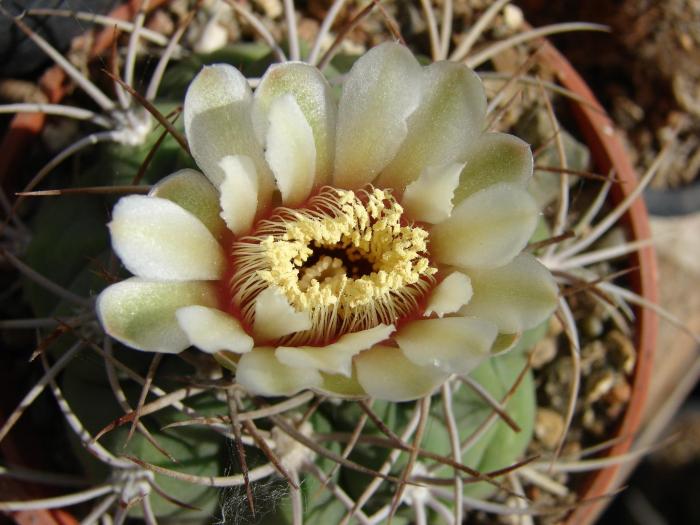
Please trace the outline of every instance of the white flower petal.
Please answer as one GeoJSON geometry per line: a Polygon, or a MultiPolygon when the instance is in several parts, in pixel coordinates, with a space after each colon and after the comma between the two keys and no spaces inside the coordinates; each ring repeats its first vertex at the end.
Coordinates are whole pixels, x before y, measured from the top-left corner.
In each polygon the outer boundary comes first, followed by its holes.
{"type": "Polygon", "coordinates": [[[400,149],[389,165],[384,169],[377,183],[382,186],[392,187],[400,191],[409,183],[417,179],[426,167],[464,161],[465,155],[483,131],[486,107],[486,98],[482,84],[476,73],[462,64],[444,61],[431,64],[423,69],[424,93],[419,108],[408,118],[408,134],[400,149]]]}
{"type": "Polygon", "coordinates": [[[373,180],[396,154],[407,135],[407,120],[417,107],[420,99],[422,79],[421,69],[415,58],[406,47],[390,42],[375,47],[362,56],[352,67],[344,84],[339,104],[337,128],[334,185],[343,188],[356,189],[373,180]]]}
{"type": "Polygon", "coordinates": [[[491,347],[498,333],[496,325],[488,321],[462,317],[451,317],[449,318],[420,320],[411,322],[402,327],[395,336],[397,343],[408,359],[420,366],[432,365],[447,373],[467,374],[489,356],[491,347]]]}
{"type": "Polygon", "coordinates": [[[335,102],[328,82],[318,69],[308,64],[295,62],[289,62],[270,66],[255,91],[253,106],[253,123],[260,142],[264,141],[267,134],[268,123],[268,113],[275,100],[288,94],[292,96],[301,110],[313,132],[316,155],[316,167],[315,186],[321,186],[329,183],[332,171],[335,146],[335,134],[337,106],[335,102]]]}
{"type": "Polygon", "coordinates": [[[496,339],[491,349],[491,355],[495,356],[507,353],[515,347],[519,343],[522,338],[522,332],[508,334],[504,333],[500,333],[496,339]]]}
{"type": "Polygon", "coordinates": [[[393,325],[381,324],[373,328],[358,332],[346,334],[340,337],[337,342],[321,347],[302,346],[298,347],[278,347],[275,354],[279,361],[287,365],[297,367],[311,367],[332,374],[340,374],[349,378],[352,373],[352,357],[361,352],[388,338],[395,329],[393,325]]]}
{"type": "Polygon", "coordinates": [[[407,186],[401,200],[402,205],[409,216],[414,220],[433,224],[442,222],[450,216],[453,208],[452,202],[455,189],[458,184],[463,164],[453,163],[445,166],[429,167],[424,170],[420,177],[407,186]]]}
{"type": "Polygon", "coordinates": [[[469,302],[472,296],[472,289],[469,277],[463,273],[459,272],[452,272],[434,288],[429,297],[424,315],[428,316],[435,312],[441,319],[444,314],[457,312],[463,306],[469,302]]]}
{"type": "Polygon", "coordinates": [[[190,341],[178,324],[175,312],[182,307],[192,305],[215,306],[217,301],[216,291],[210,283],[202,282],[160,282],[148,281],[134,277],[109,286],[97,298],[96,311],[102,325],[107,333],[127,346],[139,350],[166,353],[177,353],[190,346],[190,341]]]}
{"type": "Polygon", "coordinates": [[[314,388],[315,391],[328,396],[341,397],[347,399],[357,399],[367,397],[367,394],[357,380],[355,369],[353,368],[353,372],[350,377],[340,374],[329,374],[321,372],[323,380],[323,384],[319,387],[314,388]]]}
{"type": "Polygon", "coordinates": [[[518,185],[524,188],[533,173],[533,157],[529,144],[514,136],[502,133],[489,133],[481,136],[466,155],[466,164],[462,172],[459,184],[455,192],[454,204],[456,205],[469,196],[489,186],[503,182],[518,185]]]}
{"type": "Polygon", "coordinates": [[[238,353],[249,352],[253,347],[253,340],[244,330],[239,321],[221,310],[197,305],[182,307],[176,311],[176,317],[180,326],[187,335],[192,345],[207,353],[213,353],[223,350],[238,353]]]}
{"type": "Polygon", "coordinates": [[[245,77],[235,67],[224,64],[218,64],[204,67],[190,84],[186,94],[184,106],[184,116],[185,130],[191,152],[198,165],[215,186],[221,185],[225,178],[225,172],[221,162],[224,157],[243,155],[250,157],[255,165],[259,183],[259,203],[261,207],[269,205],[274,188],[274,181],[271,172],[264,159],[263,150],[254,133],[251,114],[252,106],[252,93],[245,77]]]}
{"type": "Polygon", "coordinates": [[[323,381],[318,369],[290,367],[281,363],[276,359],[273,348],[261,347],[256,347],[253,351],[242,355],[237,367],[236,380],[252,394],[266,396],[290,396],[304,389],[317,387],[322,385],[323,381]]]}
{"type": "Polygon", "coordinates": [[[471,301],[460,310],[460,314],[488,320],[496,324],[502,333],[517,333],[533,328],[548,318],[556,308],[558,296],[558,288],[549,271],[530,254],[520,254],[507,265],[498,268],[469,271],[474,292],[471,301]]]}
{"type": "Polygon", "coordinates": [[[440,263],[466,267],[496,267],[507,263],[524,248],[535,229],[539,214],[539,210],[534,200],[525,189],[509,184],[499,184],[487,188],[472,195],[455,207],[449,219],[433,227],[430,233],[430,251],[440,263]]]}
{"type": "Polygon", "coordinates": [[[112,220],[109,224],[113,248],[127,269],[132,273],[140,277],[157,280],[209,280],[218,279],[222,274],[225,263],[223,253],[219,244],[206,227],[192,214],[170,200],[140,195],[132,195],[120,199],[114,208],[112,220]]]}
{"type": "Polygon", "coordinates": [[[307,199],[314,184],[316,155],[313,131],[306,119],[301,109],[292,96],[288,94],[278,98],[271,104],[269,112],[269,125],[266,142],[266,159],[272,170],[284,204],[293,207],[297,206],[307,199]]]}
{"type": "Polygon", "coordinates": [[[220,195],[221,215],[230,230],[238,236],[249,231],[253,224],[257,209],[258,201],[258,179],[255,166],[252,160],[248,156],[239,155],[224,157],[219,164],[226,175],[220,186],[220,195]]]}
{"type": "Polygon", "coordinates": [[[312,325],[308,312],[296,312],[283,293],[277,288],[271,286],[260,293],[255,300],[255,319],[253,329],[254,334],[257,340],[269,341],[296,332],[310,329],[312,325]]]}
{"type": "Polygon", "coordinates": [[[450,375],[433,366],[419,366],[410,361],[399,348],[383,346],[376,346],[362,353],[355,357],[355,364],[358,381],[368,395],[380,400],[395,401],[406,401],[420,398],[433,392],[435,388],[445,381],[450,375]]]}
{"type": "Polygon", "coordinates": [[[189,169],[182,169],[160,180],[149,192],[150,196],[171,200],[197,217],[217,239],[221,238],[227,227],[220,217],[219,194],[216,189],[206,177],[195,170],[189,169]]]}

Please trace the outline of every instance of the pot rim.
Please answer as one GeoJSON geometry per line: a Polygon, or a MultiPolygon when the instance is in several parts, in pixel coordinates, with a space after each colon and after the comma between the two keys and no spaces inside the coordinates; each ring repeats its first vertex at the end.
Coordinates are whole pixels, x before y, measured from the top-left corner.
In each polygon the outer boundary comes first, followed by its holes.
{"type": "MultiPolygon", "coordinates": [[[[614,202],[620,202],[634,190],[638,183],[638,177],[622,141],[611,120],[586,83],[565,57],[549,41],[543,40],[541,54],[543,63],[555,73],[562,86],[575,93],[584,103],[572,101],[572,110],[589,149],[596,169],[601,173],[613,172],[621,183],[612,185],[611,197],[614,202]]],[[[629,450],[640,427],[650,381],[658,331],[658,316],[649,308],[635,307],[635,344],[637,358],[632,379],[632,393],[622,421],[617,425],[616,435],[627,437],[607,450],[605,456],[609,457],[624,454],[629,450]]],[[[610,501],[609,495],[624,479],[618,476],[622,464],[617,464],[594,472],[589,475],[579,492],[580,499],[590,502],[576,508],[565,522],[570,525],[592,524],[602,512],[610,501]]],[[[655,252],[651,245],[630,254],[631,266],[638,266],[638,271],[630,274],[633,289],[646,300],[652,303],[658,303],[658,272],[655,252]]],[[[644,200],[640,195],[621,219],[634,239],[650,239],[651,235],[648,212],[644,200]]]]}

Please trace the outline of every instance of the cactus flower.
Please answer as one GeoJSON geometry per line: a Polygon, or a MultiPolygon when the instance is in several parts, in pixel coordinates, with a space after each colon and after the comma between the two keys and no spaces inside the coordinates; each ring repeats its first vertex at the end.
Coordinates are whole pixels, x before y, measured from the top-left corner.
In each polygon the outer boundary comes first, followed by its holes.
{"type": "Polygon", "coordinates": [[[202,172],[184,169],[161,180],[148,195],[127,195],[116,204],[109,227],[114,250],[133,277],[107,287],[97,299],[98,314],[106,333],[128,346],[142,351],[176,353],[195,345],[235,371],[237,382],[256,395],[291,395],[305,388],[341,397],[369,396],[398,402],[427,395],[453,374],[467,374],[489,356],[510,347],[520,334],[544,321],[555,308],[558,290],[548,270],[524,250],[535,228],[540,212],[525,188],[533,167],[529,145],[510,135],[484,132],[486,100],[478,75],[460,63],[440,62],[422,67],[407,48],[390,42],[371,49],[354,64],[344,81],[338,102],[320,70],[303,63],[283,63],[270,67],[253,93],[243,75],[229,64],[205,67],[189,85],[184,105],[185,130],[192,154],[202,172]]]}

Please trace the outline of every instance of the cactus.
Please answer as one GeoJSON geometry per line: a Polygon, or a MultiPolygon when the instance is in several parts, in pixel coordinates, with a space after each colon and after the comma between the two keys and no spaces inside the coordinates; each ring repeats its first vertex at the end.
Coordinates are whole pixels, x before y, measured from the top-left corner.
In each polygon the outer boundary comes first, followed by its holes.
{"type": "MultiPolygon", "coordinates": [[[[406,46],[385,42],[359,57],[336,52],[344,34],[320,56],[337,10],[331,9],[308,53],[300,47],[292,2],[285,1],[287,54],[254,12],[234,1],[225,4],[259,31],[262,42],[228,45],[210,54],[194,53],[169,65],[194,14],[160,45],[166,46],[143,95],[133,88],[136,47],[145,34],[143,10],[131,26],[123,81],[111,74],[119,101],[110,100],[91,79],[63,65],[105,112],[66,106],[8,105],[7,111],[39,110],[90,120],[100,128],[57,155],[29,184],[23,195],[39,195],[47,175],[64,188],[41,200],[31,218],[29,243],[7,243],[2,255],[23,274],[23,295],[37,319],[5,324],[42,330],[38,355],[46,372],[0,430],[0,440],[43,389],[51,390],[65,418],[72,449],[91,488],[34,502],[0,501],[0,510],[66,506],[88,501],[87,522],[109,514],[119,523],[129,516],[154,521],[176,519],[246,523],[460,523],[470,509],[502,514],[558,512],[525,500],[522,483],[545,477],[529,454],[537,406],[529,355],[557,307],[573,345],[577,344],[577,327],[550,271],[565,271],[589,282],[600,276],[586,267],[635,250],[639,243],[581,255],[609,226],[587,229],[603,199],[596,200],[577,226],[580,238],[567,239],[567,175],[556,188],[526,188],[534,168],[528,145],[510,134],[483,132],[506,109],[503,88],[487,101],[479,77],[461,61],[476,68],[502,49],[553,31],[599,28],[576,24],[526,31],[471,54],[471,46],[506,2],[495,2],[450,55],[450,19],[439,30],[431,6],[426,10],[432,65],[422,66],[406,46]],[[56,169],[68,157],[93,144],[78,175],[56,169]],[[553,197],[559,201],[558,212],[538,222],[539,209],[553,197]]],[[[552,155],[565,172],[581,154],[572,138],[558,139],[552,155]]],[[[3,244],[24,227],[19,216],[2,226],[3,244]]],[[[511,77],[505,88],[521,82],[529,96],[539,87],[522,74],[511,77]]],[[[371,3],[350,22],[370,16],[371,3]]],[[[607,289],[623,307],[620,290],[607,289]]],[[[203,7],[196,16],[214,16],[203,7]]]]}

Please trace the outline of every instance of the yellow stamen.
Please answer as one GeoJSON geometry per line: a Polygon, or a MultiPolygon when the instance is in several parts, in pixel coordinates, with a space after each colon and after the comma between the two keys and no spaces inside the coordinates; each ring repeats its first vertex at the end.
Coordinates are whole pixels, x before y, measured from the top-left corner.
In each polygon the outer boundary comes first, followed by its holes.
{"type": "Polygon", "coordinates": [[[431,285],[436,269],[431,267],[426,256],[428,233],[421,227],[401,224],[402,208],[389,192],[373,188],[356,193],[352,191],[325,188],[309,203],[308,208],[299,210],[281,209],[274,218],[261,222],[255,236],[244,238],[234,244],[232,254],[238,263],[233,280],[234,300],[245,317],[251,314],[254,297],[269,285],[280,288],[296,311],[310,311],[314,327],[309,333],[292,335],[286,342],[298,343],[332,338],[343,333],[371,328],[381,323],[392,324],[399,318],[415,310],[419,299],[431,285]]]}

